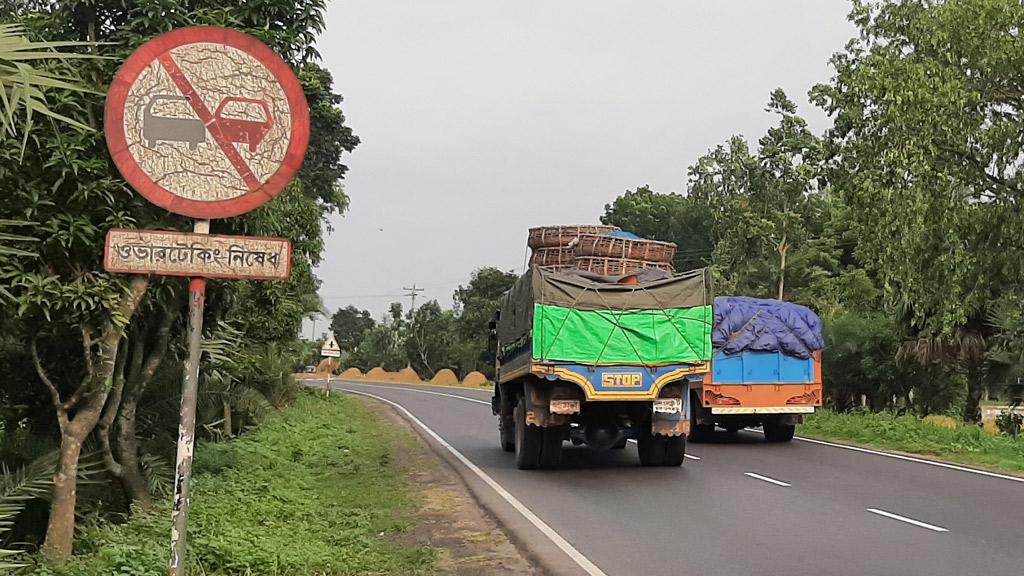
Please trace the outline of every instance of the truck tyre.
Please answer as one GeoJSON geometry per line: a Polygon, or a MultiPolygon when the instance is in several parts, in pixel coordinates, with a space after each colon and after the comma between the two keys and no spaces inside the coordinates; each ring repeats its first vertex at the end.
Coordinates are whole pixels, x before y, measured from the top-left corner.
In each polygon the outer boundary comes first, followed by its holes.
{"type": "Polygon", "coordinates": [[[715,429],[714,425],[702,424],[698,423],[697,413],[701,410],[700,398],[698,394],[691,392],[690,421],[690,432],[688,436],[688,440],[693,443],[701,443],[709,441],[712,437],[715,429]]]}
{"type": "Polygon", "coordinates": [[[514,410],[514,446],[515,460],[517,468],[522,470],[537,469],[540,463],[540,458],[544,436],[544,429],[536,426],[529,426],[526,422],[526,413],[525,398],[520,396],[514,410]]]}
{"type": "Polygon", "coordinates": [[[499,441],[503,450],[507,452],[514,452],[515,448],[515,422],[514,417],[508,404],[502,401],[499,417],[499,441]]]}
{"type": "Polygon", "coordinates": [[[795,424],[784,424],[774,420],[764,421],[762,427],[764,432],[765,438],[767,442],[789,442],[793,439],[795,432],[795,424]]]}
{"type": "Polygon", "coordinates": [[[664,466],[677,467],[682,465],[685,458],[686,438],[685,434],[674,437],[656,437],[664,443],[664,449],[663,459],[661,465],[664,466]]]}
{"type": "Polygon", "coordinates": [[[565,427],[556,427],[540,428],[543,433],[543,441],[540,454],[539,465],[540,469],[555,469],[559,468],[561,460],[563,439],[564,437],[565,427]]]}
{"type": "Polygon", "coordinates": [[[660,441],[662,438],[652,435],[648,430],[640,434],[637,439],[638,454],[641,465],[646,467],[662,465],[665,452],[664,447],[664,443],[660,441]]]}

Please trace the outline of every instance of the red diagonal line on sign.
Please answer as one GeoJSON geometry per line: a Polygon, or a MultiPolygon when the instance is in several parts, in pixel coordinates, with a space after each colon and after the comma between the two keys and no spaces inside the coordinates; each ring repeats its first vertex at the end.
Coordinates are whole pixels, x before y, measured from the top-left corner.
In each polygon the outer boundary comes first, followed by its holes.
{"type": "Polygon", "coordinates": [[[257,190],[262,184],[252,172],[233,144],[226,139],[220,126],[216,119],[207,107],[198,93],[168,51],[158,57],[159,62],[170,76],[181,93],[186,96],[192,108],[248,187],[252,191],[257,190]]]}

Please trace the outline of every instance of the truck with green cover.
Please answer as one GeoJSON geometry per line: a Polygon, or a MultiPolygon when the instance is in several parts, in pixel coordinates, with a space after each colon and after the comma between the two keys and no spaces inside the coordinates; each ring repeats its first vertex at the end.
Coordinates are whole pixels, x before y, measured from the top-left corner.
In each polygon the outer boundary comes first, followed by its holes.
{"type": "Polygon", "coordinates": [[[616,279],[574,270],[553,272],[535,266],[525,273],[503,297],[493,326],[497,341],[496,381],[491,410],[497,417],[501,448],[514,454],[518,469],[558,468],[565,441],[600,451],[625,448],[628,440],[635,440],[642,466],[679,466],[683,463],[689,429],[690,387],[700,382],[709,371],[711,355],[712,303],[708,273],[703,269],[675,275],[653,269],[616,279]]]}

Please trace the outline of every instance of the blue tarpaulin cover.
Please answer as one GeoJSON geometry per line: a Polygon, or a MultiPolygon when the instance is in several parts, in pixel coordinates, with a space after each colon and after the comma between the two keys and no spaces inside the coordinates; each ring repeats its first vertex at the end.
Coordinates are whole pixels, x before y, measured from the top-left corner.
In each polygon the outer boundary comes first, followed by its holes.
{"type": "Polygon", "coordinates": [[[714,349],[730,355],[744,351],[777,352],[800,358],[809,358],[813,352],[824,348],[821,319],[805,306],[776,300],[760,299],[748,297],[721,296],[715,298],[712,343],[714,349]]]}
{"type": "Polygon", "coordinates": [[[631,239],[642,239],[641,237],[635,234],[629,232],[623,231],[615,231],[608,234],[609,236],[626,238],[631,239]]]}

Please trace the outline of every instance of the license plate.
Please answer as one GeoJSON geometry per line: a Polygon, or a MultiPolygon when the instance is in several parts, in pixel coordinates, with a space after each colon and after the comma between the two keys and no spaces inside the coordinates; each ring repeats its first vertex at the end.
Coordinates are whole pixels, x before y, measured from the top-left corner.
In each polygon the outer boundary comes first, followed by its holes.
{"type": "Polygon", "coordinates": [[[657,413],[678,413],[682,411],[682,399],[678,398],[666,398],[664,399],[656,399],[653,403],[653,411],[657,413]]]}
{"type": "Polygon", "coordinates": [[[580,402],[577,400],[550,400],[549,411],[554,414],[572,414],[580,412],[580,402]]]}

